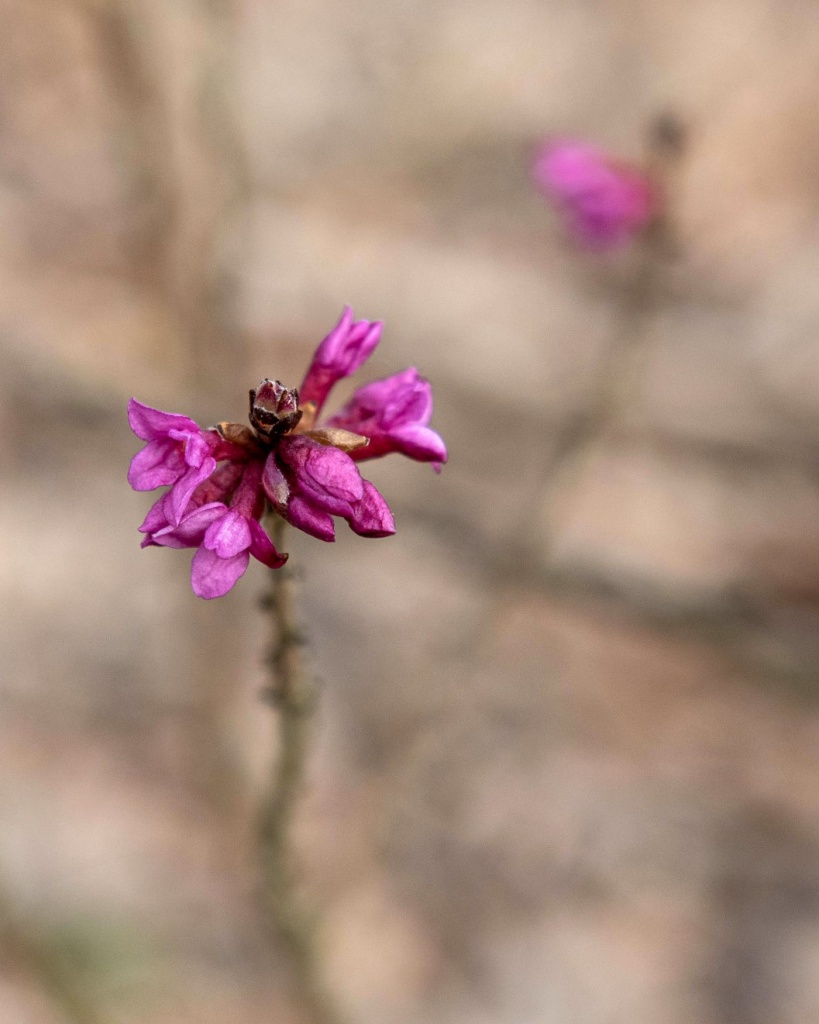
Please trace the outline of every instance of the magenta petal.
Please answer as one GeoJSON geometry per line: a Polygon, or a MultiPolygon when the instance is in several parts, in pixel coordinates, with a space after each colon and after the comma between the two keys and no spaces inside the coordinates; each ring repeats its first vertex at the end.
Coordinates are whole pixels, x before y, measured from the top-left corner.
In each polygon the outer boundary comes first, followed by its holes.
{"type": "Polygon", "coordinates": [[[432,413],[432,389],[429,382],[411,367],[386,379],[374,381],[358,390],[347,405],[335,416],[329,420],[329,425],[337,426],[360,433],[368,437],[370,442],[367,447],[353,451],[350,456],[357,462],[380,457],[393,452],[400,452],[416,460],[442,464],[447,458],[446,446],[440,436],[427,426],[432,413]]]}
{"type": "Polygon", "coordinates": [[[374,420],[383,430],[397,424],[411,422],[428,423],[432,413],[432,389],[428,381],[420,375],[413,366],[403,371],[386,378],[375,380],[358,389],[344,408],[329,422],[342,421],[347,428],[355,430],[354,421],[364,423],[374,420]]]}
{"type": "Polygon", "coordinates": [[[128,473],[128,482],[133,489],[139,491],[153,490],[158,487],[174,483],[184,471],[184,462],[176,444],[168,441],[151,441],[132,458],[128,473]]]}
{"type": "Polygon", "coordinates": [[[165,547],[173,549],[183,549],[200,546],[198,542],[189,543],[179,537],[171,525],[161,530],[144,537],[141,547],[154,546],[165,547]]]}
{"type": "Polygon", "coordinates": [[[358,370],[370,357],[380,342],[383,326],[382,321],[376,321],[367,325],[367,329],[362,331],[361,337],[356,337],[353,357],[348,363],[345,375],[350,375],[358,370]]]}
{"type": "Polygon", "coordinates": [[[216,467],[216,463],[214,459],[207,457],[200,467],[191,467],[175,484],[171,492],[169,502],[172,522],[179,522],[196,488],[212,474],[216,467]]]}
{"type": "Polygon", "coordinates": [[[336,380],[352,374],[367,360],[379,343],[383,327],[381,321],[371,322],[365,320],[353,322],[352,309],[347,305],[338,323],[317,348],[308,375],[314,368],[321,367],[332,372],[336,380]]]}
{"type": "Polygon", "coordinates": [[[229,504],[231,498],[245,471],[245,465],[232,462],[223,462],[204,480],[194,492],[191,500],[193,504],[200,505],[216,501],[220,501],[229,504]]]}
{"type": "Polygon", "coordinates": [[[349,350],[357,348],[372,330],[373,325],[365,319],[354,323],[349,329],[343,341],[344,347],[349,350]]]}
{"type": "Polygon", "coordinates": [[[405,454],[418,461],[430,461],[441,464],[447,462],[447,449],[441,437],[429,427],[416,425],[411,425],[394,430],[392,434],[397,448],[405,454]]]}
{"type": "Polygon", "coordinates": [[[363,496],[354,507],[353,516],[350,520],[350,526],[353,531],[363,536],[370,537],[382,537],[391,535],[395,533],[395,525],[393,516],[385,500],[372,483],[365,481],[363,496]]]}
{"type": "Polygon", "coordinates": [[[146,441],[164,439],[170,430],[176,430],[199,433],[200,428],[193,420],[181,415],[161,411],[146,405],[133,398],[128,402],[128,416],[130,427],[136,435],[146,441]]]}
{"type": "Polygon", "coordinates": [[[399,374],[395,375],[396,387],[391,399],[386,403],[383,413],[383,420],[386,424],[411,422],[426,425],[430,420],[433,409],[432,387],[428,380],[420,376],[417,370],[411,367],[399,374]]]}
{"type": "Polygon", "coordinates": [[[356,501],[363,494],[363,482],[358,469],[348,455],[337,448],[319,445],[310,459],[305,473],[312,484],[333,496],[348,501],[356,501]]]}
{"type": "Polygon", "coordinates": [[[249,520],[249,526],[251,537],[250,554],[260,562],[274,569],[279,568],[284,565],[288,558],[288,554],[280,554],[259,522],[255,520],[249,520]]]}
{"type": "Polygon", "coordinates": [[[327,542],[335,541],[335,526],[332,517],[326,512],[316,507],[300,496],[295,496],[289,501],[287,516],[288,520],[293,526],[314,537],[327,542]]]}
{"type": "Polygon", "coordinates": [[[370,356],[379,342],[383,324],[379,322],[353,321],[352,308],[346,307],[338,323],[319,345],[299,391],[302,404],[313,401],[319,411],[333,385],[340,379],[354,373],[370,356]]]}
{"type": "Polygon", "coordinates": [[[191,568],[191,585],[195,594],[205,599],[212,599],[223,596],[231,589],[246,570],[249,562],[249,551],[245,550],[231,558],[226,559],[220,558],[215,552],[201,546],[194,555],[191,568]]]}
{"type": "Polygon", "coordinates": [[[553,140],[542,147],[537,157],[533,171],[536,183],[543,193],[561,208],[577,241],[599,250],[613,248],[628,241],[646,225],[655,211],[658,199],[655,187],[649,178],[635,168],[619,163],[597,147],[574,140],[553,140]]]}
{"type": "Polygon", "coordinates": [[[201,543],[208,529],[218,520],[227,516],[228,510],[222,502],[213,502],[201,506],[188,513],[174,529],[174,533],[190,545],[201,543]]]}
{"type": "Polygon", "coordinates": [[[229,559],[248,549],[251,543],[251,534],[247,518],[234,510],[228,510],[227,514],[214,521],[208,528],[205,534],[203,543],[204,547],[215,552],[221,559],[229,559]]]}
{"type": "Polygon", "coordinates": [[[315,508],[331,515],[341,516],[346,518],[352,514],[352,504],[348,501],[334,497],[326,492],[317,490],[307,485],[301,484],[297,494],[315,508]]]}
{"type": "Polygon", "coordinates": [[[206,532],[213,522],[227,514],[227,508],[220,502],[214,502],[194,509],[185,515],[178,525],[169,524],[151,534],[151,541],[159,546],[178,548],[198,547],[202,542],[206,532]]]}
{"type": "Polygon", "coordinates": [[[169,518],[167,506],[168,493],[165,493],[152,505],[141,525],[137,528],[139,532],[150,534],[169,525],[169,518]]]}
{"type": "Polygon", "coordinates": [[[343,310],[341,317],[335,326],[319,345],[315,353],[313,362],[328,366],[337,363],[343,346],[353,326],[354,318],[352,307],[346,305],[343,310]]]}
{"type": "Polygon", "coordinates": [[[216,444],[210,440],[206,434],[202,432],[198,432],[194,434],[188,434],[184,439],[184,457],[187,464],[192,467],[197,467],[210,457],[212,449],[216,447],[216,444]]]}
{"type": "Polygon", "coordinates": [[[283,438],[279,446],[280,457],[296,474],[298,482],[314,491],[347,502],[357,501],[363,493],[363,483],[359,472],[349,455],[336,448],[322,445],[303,436],[283,438]]]}

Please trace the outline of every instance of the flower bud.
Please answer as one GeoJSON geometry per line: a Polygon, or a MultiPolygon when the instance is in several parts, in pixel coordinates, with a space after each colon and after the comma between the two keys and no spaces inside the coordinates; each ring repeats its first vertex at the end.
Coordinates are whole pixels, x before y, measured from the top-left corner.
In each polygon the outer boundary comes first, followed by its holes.
{"type": "Polygon", "coordinates": [[[255,430],[264,437],[280,436],[289,432],[297,425],[302,415],[299,406],[298,390],[284,387],[281,382],[264,379],[257,388],[250,391],[250,421],[255,430]]]}

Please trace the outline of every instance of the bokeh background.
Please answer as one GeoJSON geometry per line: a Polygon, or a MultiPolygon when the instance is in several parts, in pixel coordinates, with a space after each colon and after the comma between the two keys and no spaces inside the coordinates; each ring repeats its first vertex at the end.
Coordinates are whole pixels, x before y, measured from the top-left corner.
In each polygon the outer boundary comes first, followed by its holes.
{"type": "Polygon", "coordinates": [[[261,701],[271,624],[259,605],[265,571],[255,564],[230,597],[208,604],[190,594],[187,553],[139,549],[137,529],[151,498],[129,492],[124,473],[137,444],[124,419],[128,396],[209,422],[245,417],[247,389],[266,375],[297,385],[310,354],[345,304],[387,325],[371,376],[415,365],[435,382],[436,425],[450,446],[443,474],[393,456],[369,473],[396,509],[397,536],[369,542],[342,531],[334,548],[298,535],[290,545],[322,692],[307,789],[298,826],[304,885],[321,911],[321,973],[352,1024],[815,1024],[819,1014],[819,9],[796,0],[5,0],[0,3],[0,544],[0,1020],[5,1024],[171,1024],[308,1024],[285,954],[265,927],[254,869],[254,815],[275,754],[275,714],[261,701]],[[530,183],[531,153],[545,134],[575,134],[637,160],[659,115],[675,116],[686,132],[668,187],[671,247],[654,258],[649,298],[635,306],[632,289],[647,260],[637,247],[607,258],[578,251],[530,183]],[[599,413],[613,373],[618,395],[599,413]]]}

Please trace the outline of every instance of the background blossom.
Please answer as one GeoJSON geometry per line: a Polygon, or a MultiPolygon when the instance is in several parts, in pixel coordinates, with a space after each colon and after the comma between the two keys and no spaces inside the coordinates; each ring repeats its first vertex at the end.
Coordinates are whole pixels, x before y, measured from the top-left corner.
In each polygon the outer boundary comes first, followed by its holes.
{"type": "Polygon", "coordinates": [[[555,203],[566,219],[570,231],[579,243],[593,249],[606,250],[624,245],[646,226],[656,209],[658,201],[657,190],[648,177],[636,168],[617,161],[602,150],[585,142],[570,140],[554,140],[543,145],[536,158],[533,171],[535,182],[546,197],[555,203]]]}

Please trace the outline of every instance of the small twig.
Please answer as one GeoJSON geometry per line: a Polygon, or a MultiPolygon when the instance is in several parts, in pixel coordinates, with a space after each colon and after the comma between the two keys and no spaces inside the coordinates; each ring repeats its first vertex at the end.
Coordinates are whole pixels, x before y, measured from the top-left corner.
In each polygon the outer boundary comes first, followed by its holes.
{"type": "MultiPolygon", "coordinates": [[[[260,851],[267,906],[275,932],[289,952],[300,997],[314,1024],[338,1024],[340,1019],[331,999],[320,981],[317,961],[315,917],[299,892],[298,869],[292,843],[293,825],[298,802],[304,783],[316,694],[315,681],[307,669],[305,655],[305,636],[295,609],[293,572],[287,567],[271,571],[269,590],[262,603],[275,622],[276,640],[268,660],[273,682],[266,695],[278,711],[281,746],[261,815],[260,830],[260,851]]],[[[285,522],[276,515],[271,530],[276,547],[281,551],[285,522]]]]}

